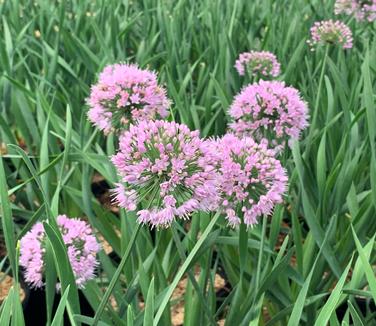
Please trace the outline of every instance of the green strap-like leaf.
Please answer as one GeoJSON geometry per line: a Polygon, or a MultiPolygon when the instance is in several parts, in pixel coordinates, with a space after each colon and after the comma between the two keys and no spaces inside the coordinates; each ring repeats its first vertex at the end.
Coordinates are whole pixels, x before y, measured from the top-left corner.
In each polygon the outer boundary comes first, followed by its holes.
{"type": "Polygon", "coordinates": [[[153,325],[157,326],[162,315],[169,301],[172,294],[178,283],[186,271],[191,262],[209,234],[214,226],[220,215],[220,211],[214,215],[214,216],[201,236],[188,256],[186,260],[181,267],[175,277],[164,296],[156,314],[153,325]]]}
{"type": "Polygon", "coordinates": [[[144,318],[143,325],[146,326],[152,326],[153,324],[154,310],[154,278],[152,278],[149,287],[145,304],[144,318]]]}
{"type": "Polygon", "coordinates": [[[338,302],[342,293],[342,290],[345,283],[346,279],[347,276],[352,263],[352,259],[351,259],[345,270],[342,274],[331,294],[327,301],[320,311],[315,323],[315,326],[318,326],[327,325],[328,322],[332,314],[336,308],[338,302]]]}
{"type": "Polygon", "coordinates": [[[70,284],[70,290],[68,296],[68,315],[72,323],[74,324],[73,315],[76,314],[80,314],[80,309],[78,293],[77,289],[74,275],[68,257],[66,248],[61,238],[61,235],[52,226],[44,222],[43,224],[48,240],[51,245],[52,250],[54,255],[55,265],[56,266],[61,284],[61,288],[64,293],[70,284]]]}
{"type": "Polygon", "coordinates": [[[63,324],[63,318],[68,296],[70,288],[70,285],[68,285],[68,286],[64,292],[63,296],[61,298],[57,309],[53,320],[51,324],[51,326],[59,326],[63,324]]]}

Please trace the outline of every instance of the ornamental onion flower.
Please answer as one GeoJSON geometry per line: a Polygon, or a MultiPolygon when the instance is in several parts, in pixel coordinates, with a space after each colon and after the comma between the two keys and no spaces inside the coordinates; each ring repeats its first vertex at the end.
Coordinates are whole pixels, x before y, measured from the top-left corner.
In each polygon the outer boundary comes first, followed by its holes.
{"type": "Polygon", "coordinates": [[[270,52],[266,51],[253,51],[240,54],[238,59],[235,64],[235,67],[241,77],[247,73],[249,77],[253,77],[259,75],[263,77],[277,77],[280,73],[280,64],[274,54],[270,52]]]}
{"type": "Polygon", "coordinates": [[[229,225],[234,226],[238,225],[242,219],[247,226],[251,226],[257,223],[257,218],[261,216],[270,214],[277,203],[281,203],[283,194],[286,188],[287,180],[286,174],[279,161],[275,157],[275,153],[273,149],[268,149],[266,140],[262,140],[259,144],[249,137],[239,138],[232,134],[226,134],[223,138],[216,140],[210,140],[206,141],[206,145],[212,156],[211,161],[216,162],[219,175],[219,185],[221,193],[221,197],[220,208],[226,215],[229,225]]]}
{"type": "Polygon", "coordinates": [[[131,123],[142,120],[153,120],[167,117],[171,101],[167,98],[165,89],[157,84],[157,76],[154,72],[146,70],[142,70],[135,65],[120,64],[108,65],[100,74],[98,83],[92,86],[90,95],[87,102],[90,107],[88,114],[89,120],[96,126],[107,134],[111,131],[119,131],[123,129],[127,129],[131,123]]]}
{"type": "Polygon", "coordinates": [[[323,44],[336,45],[340,46],[345,49],[349,49],[352,48],[353,44],[352,32],[346,24],[340,21],[327,20],[314,23],[310,30],[311,34],[311,39],[306,42],[313,48],[316,44],[317,45],[323,44]]]}
{"type": "Polygon", "coordinates": [[[354,16],[357,21],[362,21],[366,20],[372,23],[376,18],[376,0],[337,0],[335,4],[334,10],[335,14],[344,14],[350,16],[354,16]]]}
{"type": "MultiPolygon", "coordinates": [[[[64,215],[57,216],[57,223],[62,235],[63,240],[67,248],[68,257],[75,277],[77,286],[84,287],[85,282],[95,277],[94,271],[97,265],[96,255],[100,250],[100,245],[98,244],[91,228],[84,220],[69,218],[64,215]]],[[[20,242],[20,264],[24,269],[25,281],[32,286],[38,288],[43,287],[43,275],[47,267],[45,264],[45,255],[46,235],[42,223],[36,223],[25,235],[20,242]]]]}
{"type": "Polygon", "coordinates": [[[207,158],[198,131],[190,131],[187,126],[180,124],[158,120],[149,122],[143,121],[136,125],[131,125],[129,130],[121,135],[119,145],[120,151],[111,158],[122,180],[114,190],[115,200],[119,206],[129,211],[135,211],[139,203],[144,203],[143,208],[137,212],[139,223],[147,223],[154,227],[157,226],[168,227],[176,217],[183,218],[194,212],[201,210],[208,211],[215,209],[219,199],[216,186],[217,180],[213,165],[207,158]]]}
{"type": "Polygon", "coordinates": [[[259,141],[266,137],[272,144],[278,150],[285,145],[287,140],[291,145],[291,140],[298,139],[301,131],[307,127],[308,110],[307,105],[301,98],[298,90],[292,87],[285,86],[285,82],[275,81],[262,81],[246,86],[235,98],[229,110],[229,114],[233,121],[230,125],[231,131],[240,137],[246,136],[250,136],[259,141]]]}

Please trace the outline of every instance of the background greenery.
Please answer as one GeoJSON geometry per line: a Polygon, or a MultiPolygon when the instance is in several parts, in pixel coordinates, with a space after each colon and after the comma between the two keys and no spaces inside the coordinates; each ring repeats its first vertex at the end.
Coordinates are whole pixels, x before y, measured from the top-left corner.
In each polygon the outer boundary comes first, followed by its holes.
{"type": "MultiPolygon", "coordinates": [[[[239,239],[239,231],[229,229],[221,216],[210,232],[203,232],[212,218],[205,214],[193,216],[190,222],[175,224],[175,242],[171,230],[156,231],[143,227],[131,256],[114,288],[112,299],[117,308],[109,305],[101,317],[102,325],[153,325],[157,313],[160,325],[170,325],[170,311],[162,307],[169,297],[169,286],[199,238],[203,244],[186,265],[197,278],[197,282],[187,281],[184,325],[209,325],[226,318],[226,325],[326,325],[371,325],[375,319],[376,281],[375,277],[376,137],[375,77],[376,61],[375,25],[362,23],[343,17],[354,33],[354,49],[345,51],[330,47],[326,61],[323,47],[312,53],[306,43],[311,25],[317,20],[333,18],[333,1],[245,0],[225,0],[35,1],[2,0],[0,6],[0,149],[3,154],[0,167],[1,232],[6,243],[9,260],[2,259],[2,270],[18,276],[16,242],[36,221],[48,218],[51,222],[58,213],[73,216],[85,216],[114,249],[114,255],[99,254],[101,265],[98,278],[87,285],[83,292],[93,308],[97,309],[118,264],[117,256],[122,256],[136,227],[135,216],[109,209],[93,193],[93,174],[101,175],[110,188],[118,179],[107,157],[116,151],[116,139],[103,137],[87,122],[85,100],[98,73],[105,65],[119,61],[136,62],[142,67],[156,70],[174,103],[173,118],[201,131],[201,136],[220,135],[225,132],[229,104],[243,84],[233,66],[238,53],[252,49],[273,51],[281,61],[283,74],[280,78],[300,90],[310,107],[311,125],[300,142],[282,158],[289,173],[289,191],[284,204],[276,208],[273,216],[260,221],[258,226],[248,231],[248,239],[239,239]],[[232,289],[225,297],[217,298],[213,285],[215,273],[225,275],[232,289]],[[146,300],[146,310],[138,302],[146,300]]],[[[46,298],[49,321],[59,326],[66,303],[71,323],[92,323],[92,319],[81,316],[77,294],[61,244],[52,224],[48,234],[52,249],[47,277],[46,298]],[[58,272],[64,271],[63,292],[60,308],[55,315],[52,311],[56,265],[58,272]]],[[[18,296],[18,280],[15,276],[15,288],[1,306],[0,324],[22,325],[24,319],[18,296]]]]}

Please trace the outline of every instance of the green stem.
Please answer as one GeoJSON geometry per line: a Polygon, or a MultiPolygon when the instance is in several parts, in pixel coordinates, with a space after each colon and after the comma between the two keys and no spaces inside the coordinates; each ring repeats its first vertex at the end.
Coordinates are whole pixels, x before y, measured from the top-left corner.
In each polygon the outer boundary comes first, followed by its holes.
{"type": "Polygon", "coordinates": [[[243,277],[247,260],[248,248],[248,236],[247,227],[243,220],[244,219],[242,219],[239,230],[239,259],[240,273],[240,277],[243,277]]]}
{"type": "Polygon", "coordinates": [[[329,49],[329,45],[326,45],[325,53],[324,56],[322,64],[317,93],[316,99],[313,112],[310,129],[307,139],[307,145],[305,153],[307,155],[309,154],[312,143],[312,138],[316,127],[318,114],[321,95],[322,86],[325,72],[326,65],[329,49]]]}
{"type": "Polygon", "coordinates": [[[264,216],[263,219],[262,229],[260,246],[258,260],[256,275],[255,285],[256,289],[256,294],[259,289],[260,278],[261,270],[261,266],[264,248],[265,239],[267,220],[267,216],[264,216]]]}
{"type": "Polygon", "coordinates": [[[141,224],[138,224],[135,231],[133,231],[132,237],[120,262],[116,270],[106,291],[102,299],[94,317],[94,320],[92,325],[94,326],[98,325],[99,320],[101,316],[115,285],[119,278],[121,273],[124,268],[127,261],[135,244],[137,237],[138,234],[141,228],[141,224]]]}
{"type": "Polygon", "coordinates": [[[204,242],[220,216],[220,212],[217,212],[214,216],[197,242],[185,261],[176,275],[173,281],[169,287],[168,290],[164,296],[154,319],[153,326],[157,326],[164,311],[169,301],[172,294],[178,283],[187,270],[192,261],[200,248],[204,242]]]}
{"type": "MultiPolygon", "coordinates": [[[[196,280],[192,271],[193,270],[188,270],[188,275],[191,282],[194,288],[198,295],[200,301],[204,308],[204,310],[211,325],[216,325],[216,323],[211,312],[211,310],[207,303],[205,298],[196,280]]],[[[182,261],[186,261],[186,255],[185,255],[181,240],[180,239],[177,231],[175,227],[173,226],[172,225],[171,229],[176,246],[178,250],[178,252],[182,261]]]]}
{"type": "MultiPolygon", "coordinates": [[[[257,267],[255,279],[255,292],[254,290],[255,295],[252,300],[252,305],[250,311],[260,311],[262,302],[263,301],[264,293],[258,298],[257,295],[259,289],[260,283],[261,267],[264,249],[266,231],[267,221],[267,216],[264,216],[263,219],[262,229],[261,236],[259,252],[257,267]]],[[[248,325],[254,325],[258,325],[258,317],[254,320],[248,325]]],[[[248,320],[247,316],[244,320],[248,320]]],[[[240,324],[243,326],[244,324],[245,323],[240,324]]],[[[260,312],[258,315],[259,316],[260,312]]]]}

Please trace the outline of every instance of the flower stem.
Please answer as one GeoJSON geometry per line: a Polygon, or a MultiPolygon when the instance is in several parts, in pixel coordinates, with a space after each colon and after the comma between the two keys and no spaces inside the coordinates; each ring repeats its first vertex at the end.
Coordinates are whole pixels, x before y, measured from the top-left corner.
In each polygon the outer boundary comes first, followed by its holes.
{"type": "Polygon", "coordinates": [[[258,262],[257,267],[255,284],[256,286],[256,293],[259,289],[260,278],[261,272],[261,266],[264,249],[265,240],[266,230],[267,220],[267,216],[264,216],[263,219],[262,229],[260,245],[259,252],[258,262]]]}
{"type": "Polygon", "coordinates": [[[257,298],[257,295],[260,285],[261,267],[264,250],[266,232],[267,220],[267,216],[263,216],[263,220],[260,243],[259,253],[257,266],[255,280],[255,293],[256,293],[253,299],[252,305],[252,309],[254,309],[256,305],[259,305],[263,297],[263,293],[260,298],[257,298]]]}
{"type": "Polygon", "coordinates": [[[240,273],[240,277],[244,277],[245,266],[247,261],[248,249],[248,236],[247,227],[242,218],[242,220],[239,229],[239,259],[240,273]]]}
{"type": "Polygon", "coordinates": [[[120,262],[115,272],[105,293],[101,301],[94,317],[94,320],[92,325],[94,326],[98,325],[99,320],[101,316],[115,285],[119,278],[121,273],[124,268],[127,261],[135,244],[137,237],[138,234],[141,228],[141,224],[137,224],[136,230],[134,231],[133,232],[132,237],[120,262]]]}

